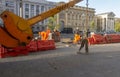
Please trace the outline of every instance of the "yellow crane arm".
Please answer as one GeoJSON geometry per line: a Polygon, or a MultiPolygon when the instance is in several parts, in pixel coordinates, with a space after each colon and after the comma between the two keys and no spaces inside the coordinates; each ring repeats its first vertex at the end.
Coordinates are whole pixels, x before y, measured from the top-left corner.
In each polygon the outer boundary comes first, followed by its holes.
{"type": "Polygon", "coordinates": [[[45,19],[51,16],[52,16],[57,13],[63,10],[73,6],[77,3],[83,0],[73,0],[69,2],[56,7],[48,11],[38,15],[27,20],[24,19],[20,17],[9,11],[4,11],[0,16],[0,20],[1,18],[4,23],[4,26],[0,26],[0,44],[6,47],[11,48],[19,46],[23,45],[21,46],[23,46],[27,45],[32,39],[33,38],[33,34],[31,28],[32,25],[45,19]]]}
{"type": "Polygon", "coordinates": [[[62,11],[63,10],[64,10],[73,6],[77,3],[81,1],[84,1],[82,0],[73,0],[67,3],[65,3],[59,6],[56,6],[55,8],[48,10],[48,11],[38,15],[27,20],[31,27],[33,24],[37,24],[36,23],[41,21],[45,19],[58,13],[62,11]]]}

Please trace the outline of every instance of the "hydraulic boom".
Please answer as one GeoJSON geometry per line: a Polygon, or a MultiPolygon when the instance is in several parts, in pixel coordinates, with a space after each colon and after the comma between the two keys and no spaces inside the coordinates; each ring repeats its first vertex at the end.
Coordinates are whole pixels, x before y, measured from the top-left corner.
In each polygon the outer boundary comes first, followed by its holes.
{"type": "Polygon", "coordinates": [[[45,19],[58,13],[61,11],[73,6],[77,3],[83,0],[73,0],[69,2],[61,5],[51,9],[43,13],[38,15],[26,20],[18,16],[13,13],[8,11],[4,11],[0,16],[0,17],[2,20],[0,20],[1,22],[3,21],[3,27],[1,24],[0,29],[0,44],[6,47],[11,48],[19,46],[24,46],[28,44],[32,39],[33,38],[33,34],[31,28],[31,26],[45,19]]]}

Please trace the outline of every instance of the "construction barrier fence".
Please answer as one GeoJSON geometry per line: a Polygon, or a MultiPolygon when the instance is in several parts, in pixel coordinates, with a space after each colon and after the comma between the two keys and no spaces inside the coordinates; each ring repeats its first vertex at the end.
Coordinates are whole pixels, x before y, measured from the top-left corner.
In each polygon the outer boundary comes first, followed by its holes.
{"type": "Polygon", "coordinates": [[[11,57],[13,57],[21,55],[28,55],[30,51],[31,52],[35,52],[48,50],[52,50],[56,49],[55,43],[54,40],[33,40],[26,46],[21,46],[10,49],[11,48],[8,49],[0,45],[0,58],[11,57]]]}
{"type": "Polygon", "coordinates": [[[92,34],[94,35],[90,35],[92,36],[88,38],[89,45],[98,44],[102,44],[115,43],[120,43],[120,34],[108,34],[101,36],[103,35],[97,34],[92,34]]]}

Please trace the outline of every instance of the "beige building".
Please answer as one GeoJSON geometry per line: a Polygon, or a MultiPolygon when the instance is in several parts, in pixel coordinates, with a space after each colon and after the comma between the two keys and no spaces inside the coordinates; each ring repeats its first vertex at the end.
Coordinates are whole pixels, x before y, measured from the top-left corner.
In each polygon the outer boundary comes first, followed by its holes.
{"type": "Polygon", "coordinates": [[[75,6],[73,7],[72,7],[59,13],[58,15],[57,13],[57,24],[60,24],[60,31],[62,31],[64,27],[65,28],[71,28],[76,29],[77,28],[82,31],[86,28],[86,21],[88,17],[88,24],[88,26],[87,24],[88,28],[90,28],[90,24],[92,20],[93,22],[95,14],[95,9],[91,8],[88,8],[88,16],[87,15],[87,10],[86,12],[87,8],[85,7],[79,6],[75,6]]]}
{"type": "Polygon", "coordinates": [[[96,25],[95,23],[96,29],[96,30],[100,32],[101,31],[107,32],[110,31],[114,31],[115,21],[115,14],[112,12],[107,12],[105,13],[97,14],[95,18],[95,21],[96,25]]]}

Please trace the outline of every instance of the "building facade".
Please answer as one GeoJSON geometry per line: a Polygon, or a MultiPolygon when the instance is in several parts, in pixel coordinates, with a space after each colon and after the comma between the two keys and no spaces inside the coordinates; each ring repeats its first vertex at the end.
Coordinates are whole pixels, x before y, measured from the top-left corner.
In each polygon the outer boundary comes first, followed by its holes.
{"type": "MultiPolygon", "coordinates": [[[[91,27],[91,23],[94,19],[95,25],[95,29],[98,31],[109,31],[114,30],[115,23],[114,18],[115,14],[112,12],[104,13],[96,15],[95,14],[95,9],[93,8],[88,8],[80,6],[74,6],[68,9],[64,10],[56,15],[56,23],[60,25],[60,31],[62,31],[64,27],[65,28],[70,28],[74,29],[78,28],[81,31],[85,30],[86,27],[88,27],[88,29],[92,29],[89,27],[91,27]],[[88,23],[88,25],[85,24],[88,23]]],[[[54,2],[50,2],[45,0],[0,0],[0,13],[5,10],[8,10],[13,12],[17,15],[23,17],[24,19],[28,19],[33,17],[54,7],[58,4],[54,2]]],[[[35,24],[35,26],[32,26],[33,31],[36,32],[43,30],[47,25],[48,23],[48,19],[46,19],[40,22],[35,24]]]]}
{"type": "Polygon", "coordinates": [[[101,32],[100,31],[104,32],[113,31],[114,31],[115,25],[115,14],[112,12],[106,12],[108,13],[97,14],[95,19],[97,20],[95,20],[97,31],[101,32]]]}
{"type": "MultiPolygon", "coordinates": [[[[7,10],[11,11],[17,15],[24,18],[24,19],[28,19],[33,17],[46,11],[54,7],[55,7],[56,3],[54,2],[52,2],[44,0],[0,0],[0,5],[1,3],[0,8],[0,10],[1,12],[5,10],[7,10]]],[[[42,30],[46,27],[48,20],[49,19],[46,19],[40,22],[35,24],[36,25],[32,27],[33,31],[37,32],[38,31],[42,30]]]]}
{"type": "Polygon", "coordinates": [[[89,8],[87,9],[86,7],[78,6],[74,6],[70,8],[61,12],[57,15],[57,23],[60,24],[60,29],[62,32],[63,28],[69,28],[76,29],[76,28],[80,30],[81,31],[85,30],[86,27],[90,28],[90,24],[94,19],[95,13],[95,9],[91,8],[89,8]],[[87,19],[87,14],[86,9],[88,11],[88,17],[87,19]],[[88,21],[88,25],[86,25],[86,21],[88,21]]]}
{"type": "Polygon", "coordinates": [[[8,10],[14,12],[16,14],[17,14],[16,7],[17,9],[17,5],[16,0],[0,0],[0,13],[4,11],[4,10],[8,10]]]}

